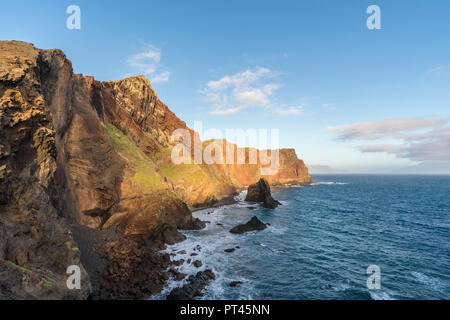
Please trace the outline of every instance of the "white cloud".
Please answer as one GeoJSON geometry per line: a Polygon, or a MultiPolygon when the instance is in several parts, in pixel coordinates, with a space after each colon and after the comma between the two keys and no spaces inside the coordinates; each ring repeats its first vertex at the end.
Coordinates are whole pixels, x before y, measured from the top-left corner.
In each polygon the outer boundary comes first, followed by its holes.
{"type": "Polygon", "coordinates": [[[153,83],[168,82],[171,74],[169,71],[158,72],[161,68],[161,50],[153,45],[148,44],[144,46],[144,51],[140,53],[132,55],[128,58],[127,62],[129,66],[137,70],[138,72],[150,77],[150,81],[153,83]]]}
{"type": "Polygon", "coordinates": [[[246,108],[255,107],[268,107],[271,103],[270,99],[281,86],[268,80],[276,76],[276,73],[266,68],[259,67],[255,69],[249,69],[232,75],[228,75],[216,80],[208,82],[205,87],[199,92],[204,95],[204,99],[212,104],[212,109],[209,114],[220,115],[227,115],[236,113],[246,108]]]}
{"type": "Polygon", "coordinates": [[[266,106],[270,103],[268,98],[269,94],[265,93],[262,89],[248,88],[244,89],[240,88],[235,88],[233,91],[233,96],[237,102],[241,107],[249,107],[266,106]]]}
{"type": "Polygon", "coordinates": [[[283,116],[298,115],[302,113],[302,107],[289,107],[287,108],[277,108],[273,109],[274,112],[279,115],[283,116]]]}
{"type": "Polygon", "coordinates": [[[229,115],[234,114],[238,112],[244,108],[240,107],[235,107],[237,108],[220,109],[216,109],[209,112],[210,114],[215,115],[229,115]]]}
{"type": "Polygon", "coordinates": [[[365,122],[332,127],[328,127],[329,130],[338,133],[338,140],[366,139],[373,140],[389,136],[396,138],[400,137],[403,132],[412,131],[441,125],[446,123],[448,120],[433,118],[387,118],[387,119],[371,122],[365,122]]]}
{"type": "Polygon", "coordinates": [[[333,111],[337,109],[335,104],[330,103],[326,103],[326,104],[321,105],[329,111],[333,111]]]}
{"type": "Polygon", "coordinates": [[[354,147],[358,150],[364,153],[385,153],[392,154],[399,158],[404,158],[419,162],[445,161],[450,162],[450,125],[448,125],[449,119],[429,118],[389,118],[384,120],[345,125],[337,127],[331,127],[328,129],[339,134],[338,139],[347,141],[352,140],[371,140],[394,139],[400,140],[398,144],[383,144],[361,145],[354,147]]]}
{"type": "Polygon", "coordinates": [[[169,72],[165,72],[158,74],[151,78],[151,80],[153,83],[168,82],[169,80],[169,76],[172,74],[169,72]]]}
{"type": "Polygon", "coordinates": [[[436,76],[450,75],[450,65],[443,65],[435,67],[434,67],[427,70],[427,74],[431,75],[436,76]]]}

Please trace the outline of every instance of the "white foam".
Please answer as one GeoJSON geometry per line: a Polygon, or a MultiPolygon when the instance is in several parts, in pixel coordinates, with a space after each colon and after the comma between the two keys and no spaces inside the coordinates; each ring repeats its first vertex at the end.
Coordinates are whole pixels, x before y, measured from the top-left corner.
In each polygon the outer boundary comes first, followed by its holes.
{"type": "Polygon", "coordinates": [[[419,272],[411,272],[411,273],[417,281],[432,289],[436,291],[442,291],[442,284],[440,280],[439,279],[428,276],[423,273],[419,272]]]}
{"type": "Polygon", "coordinates": [[[383,291],[379,290],[370,290],[369,292],[372,299],[375,300],[395,300],[387,293],[383,291]]]}
{"type": "Polygon", "coordinates": [[[323,181],[325,182],[314,182],[310,184],[312,185],[346,185],[349,183],[337,182],[327,182],[323,181]]]}

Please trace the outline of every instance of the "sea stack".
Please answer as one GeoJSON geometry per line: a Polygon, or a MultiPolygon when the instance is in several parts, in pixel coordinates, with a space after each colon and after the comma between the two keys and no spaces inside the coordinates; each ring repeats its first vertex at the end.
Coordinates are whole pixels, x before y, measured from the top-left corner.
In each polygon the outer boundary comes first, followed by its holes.
{"type": "Polygon", "coordinates": [[[250,220],[250,221],[245,224],[239,225],[235,227],[230,230],[230,233],[237,234],[242,234],[248,232],[265,230],[268,226],[262,222],[255,216],[250,220]]]}
{"type": "Polygon", "coordinates": [[[282,204],[271,196],[271,192],[269,184],[265,178],[261,178],[258,182],[249,186],[247,194],[245,201],[254,202],[262,202],[265,208],[271,209],[275,209],[277,206],[282,204]]]}

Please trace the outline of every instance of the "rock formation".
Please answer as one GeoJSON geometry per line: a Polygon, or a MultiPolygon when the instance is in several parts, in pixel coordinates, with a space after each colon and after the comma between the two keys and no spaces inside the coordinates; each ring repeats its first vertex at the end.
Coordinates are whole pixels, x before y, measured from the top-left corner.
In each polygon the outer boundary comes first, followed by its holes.
{"type": "Polygon", "coordinates": [[[245,224],[239,225],[235,227],[230,230],[230,233],[238,234],[242,234],[248,232],[265,230],[268,226],[262,222],[255,216],[250,220],[250,221],[245,224]]]}
{"type": "MultiPolygon", "coordinates": [[[[91,77],[73,73],[72,65],[61,50],[37,50],[32,44],[16,41],[0,41],[0,181],[0,297],[50,299],[57,298],[84,299],[88,297],[106,299],[143,298],[162,288],[168,263],[167,257],[158,253],[158,247],[185,239],[178,229],[198,229],[203,226],[201,222],[193,218],[188,206],[210,205],[235,193],[238,189],[260,178],[261,164],[187,164],[175,165],[171,160],[172,149],[178,142],[170,140],[175,129],[187,129],[195,140],[199,137],[160,101],[147,79],[141,75],[116,81],[100,82],[91,77]],[[82,290],[68,290],[65,284],[66,268],[72,264],[81,267],[82,290]],[[152,285],[135,285],[136,279],[152,285]]],[[[307,168],[291,148],[279,151],[280,169],[273,175],[266,177],[271,184],[310,183],[307,168]]]]}
{"type": "Polygon", "coordinates": [[[210,281],[215,279],[215,274],[211,270],[199,271],[195,276],[191,276],[187,284],[180,288],[176,288],[172,290],[170,294],[168,295],[167,300],[191,300],[196,297],[203,295],[202,290],[207,286],[210,281]]]}
{"type": "Polygon", "coordinates": [[[265,208],[271,209],[275,209],[279,205],[281,205],[281,203],[273,198],[271,194],[270,186],[266,179],[262,178],[258,182],[253,184],[249,186],[247,194],[245,201],[254,202],[262,202],[265,208]]]}

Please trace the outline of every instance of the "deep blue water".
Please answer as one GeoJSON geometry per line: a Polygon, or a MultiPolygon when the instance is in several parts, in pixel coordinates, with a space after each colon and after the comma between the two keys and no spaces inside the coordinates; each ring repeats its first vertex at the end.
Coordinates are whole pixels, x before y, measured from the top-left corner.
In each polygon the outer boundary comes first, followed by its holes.
{"type": "MultiPolygon", "coordinates": [[[[311,186],[286,188],[273,190],[274,197],[284,204],[273,211],[259,207],[255,210],[248,209],[246,203],[195,212],[195,216],[211,222],[205,230],[186,232],[188,240],[168,248],[168,252],[187,250],[186,254],[178,254],[174,259],[188,259],[195,246],[199,244],[202,248],[198,257],[205,265],[199,269],[187,264],[181,266],[180,271],[193,274],[204,268],[212,268],[218,277],[206,290],[206,299],[450,299],[450,176],[409,176],[317,175],[312,180],[322,182],[311,186]],[[235,225],[246,222],[254,215],[271,225],[267,230],[234,236],[227,231],[235,225]],[[368,265],[378,265],[381,270],[381,290],[368,290],[366,283],[368,277],[367,270],[368,265]],[[231,288],[228,283],[236,280],[244,282],[241,287],[231,288]],[[224,248],[241,247],[232,253],[225,253],[224,248]]],[[[183,282],[171,282],[169,287],[157,298],[162,298],[173,286],[179,286],[183,282]]]]}

